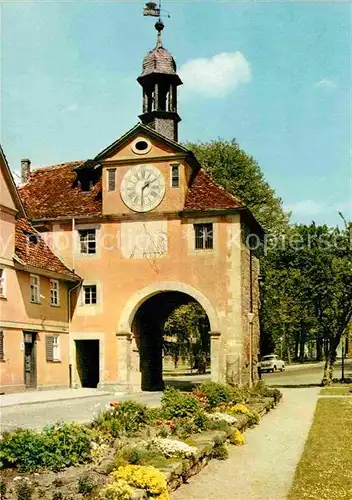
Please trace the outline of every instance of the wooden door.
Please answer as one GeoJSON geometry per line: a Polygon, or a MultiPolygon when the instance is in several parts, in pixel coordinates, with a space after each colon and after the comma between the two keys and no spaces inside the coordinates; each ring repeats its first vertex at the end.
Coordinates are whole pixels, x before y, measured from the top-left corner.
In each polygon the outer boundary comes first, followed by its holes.
{"type": "Polygon", "coordinates": [[[28,340],[28,334],[25,334],[24,353],[24,379],[26,388],[36,388],[37,383],[36,382],[36,353],[35,334],[33,333],[31,334],[32,339],[30,343],[28,340]]]}

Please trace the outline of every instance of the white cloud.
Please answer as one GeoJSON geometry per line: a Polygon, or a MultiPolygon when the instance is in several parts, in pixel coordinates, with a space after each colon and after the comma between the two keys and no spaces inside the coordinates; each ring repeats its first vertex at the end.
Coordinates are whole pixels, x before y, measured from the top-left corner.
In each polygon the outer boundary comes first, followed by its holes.
{"type": "Polygon", "coordinates": [[[251,70],[248,62],[241,52],[228,53],[224,52],[216,55],[211,58],[201,58],[188,61],[180,68],[179,73],[181,78],[185,85],[186,92],[197,92],[209,97],[222,97],[232,91],[240,84],[244,84],[251,81],[251,70]]]}
{"type": "Polygon", "coordinates": [[[351,203],[349,202],[327,203],[329,202],[318,202],[311,200],[300,200],[300,201],[293,203],[286,208],[291,211],[294,216],[315,216],[315,215],[332,213],[336,214],[339,212],[341,212],[348,215],[351,211],[351,203]]]}
{"type": "Polygon", "coordinates": [[[334,90],[338,88],[337,83],[333,80],[324,78],[314,84],[314,87],[319,88],[326,90],[334,90]]]}
{"type": "Polygon", "coordinates": [[[327,206],[324,202],[316,202],[312,200],[302,200],[292,204],[287,207],[289,211],[292,211],[293,215],[310,215],[308,216],[320,214],[326,212],[327,206]]]}
{"type": "Polygon", "coordinates": [[[61,111],[63,113],[74,113],[78,110],[78,106],[76,104],[72,104],[68,106],[63,108],[61,111]]]}

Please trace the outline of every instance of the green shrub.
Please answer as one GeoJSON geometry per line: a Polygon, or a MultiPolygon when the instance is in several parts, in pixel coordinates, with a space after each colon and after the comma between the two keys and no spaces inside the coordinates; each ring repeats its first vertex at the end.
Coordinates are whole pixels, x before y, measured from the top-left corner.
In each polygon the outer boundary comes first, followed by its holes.
{"type": "Polygon", "coordinates": [[[5,497],[7,491],[7,487],[6,484],[2,481],[0,479],[0,499],[6,498],[5,497]]]}
{"type": "Polygon", "coordinates": [[[16,484],[15,488],[15,492],[18,500],[30,500],[34,491],[34,487],[32,483],[28,478],[24,477],[19,480],[16,484]]]}
{"type": "Polygon", "coordinates": [[[207,425],[207,429],[210,430],[218,430],[225,431],[227,434],[231,428],[231,425],[225,421],[223,420],[219,420],[209,419],[207,425]]]}
{"type": "Polygon", "coordinates": [[[125,401],[109,410],[102,412],[93,420],[92,427],[97,429],[106,434],[116,437],[124,435],[132,436],[140,430],[140,428],[148,422],[148,414],[145,406],[133,401],[125,401]]]}
{"type": "Polygon", "coordinates": [[[58,478],[55,478],[53,481],[53,486],[58,487],[64,486],[62,485],[64,484],[62,479],[58,478]]]}
{"type": "Polygon", "coordinates": [[[89,495],[94,492],[97,488],[97,484],[95,480],[87,473],[85,473],[80,476],[78,480],[77,491],[85,496],[89,495]]]}
{"type": "Polygon", "coordinates": [[[214,408],[218,406],[223,403],[227,403],[231,401],[232,391],[229,385],[213,382],[204,383],[197,387],[197,391],[204,393],[208,401],[211,408],[214,408]]]}
{"type": "Polygon", "coordinates": [[[251,392],[253,395],[265,397],[270,397],[274,398],[274,400],[275,404],[279,402],[282,397],[282,393],[276,388],[271,388],[265,385],[264,381],[261,380],[256,383],[251,392]]]}
{"type": "Polygon", "coordinates": [[[63,494],[60,492],[54,492],[52,496],[52,500],[64,500],[63,494]]]}
{"type": "Polygon", "coordinates": [[[165,418],[169,419],[178,418],[182,418],[194,415],[196,412],[201,410],[201,405],[198,399],[191,395],[182,393],[182,392],[174,388],[168,388],[164,391],[161,403],[161,405],[165,418]]]}
{"type": "Polygon", "coordinates": [[[48,468],[52,470],[59,470],[65,467],[82,463],[90,459],[91,449],[91,443],[94,438],[94,433],[85,426],[74,423],[58,423],[54,425],[46,427],[43,431],[39,432],[25,429],[16,429],[11,432],[3,432],[3,438],[0,442],[0,452],[1,460],[6,467],[17,467],[22,471],[29,471],[41,468],[48,468]]]}
{"type": "Polygon", "coordinates": [[[115,468],[129,464],[134,465],[151,465],[157,467],[162,467],[166,466],[168,462],[167,460],[160,451],[153,447],[140,444],[134,444],[123,447],[117,454],[115,458],[115,468]]]}
{"type": "Polygon", "coordinates": [[[217,438],[214,441],[214,445],[212,453],[212,458],[214,458],[220,460],[225,460],[228,458],[229,454],[228,449],[225,443],[222,442],[221,439],[217,438]]]}
{"type": "Polygon", "coordinates": [[[148,423],[153,423],[156,421],[165,419],[165,415],[163,410],[160,408],[154,408],[152,407],[147,409],[147,419],[148,423]]]}

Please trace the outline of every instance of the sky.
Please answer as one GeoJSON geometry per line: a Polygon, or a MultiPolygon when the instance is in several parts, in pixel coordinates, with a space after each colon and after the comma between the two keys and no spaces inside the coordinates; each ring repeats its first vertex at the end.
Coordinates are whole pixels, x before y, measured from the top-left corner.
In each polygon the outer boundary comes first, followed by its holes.
{"type": "MultiPolygon", "coordinates": [[[[351,150],[351,6],[348,2],[230,1],[164,1],[163,6],[172,18],[164,17],[163,45],[174,55],[184,85],[179,88],[180,141],[204,141],[236,138],[241,147],[258,162],[267,180],[296,222],[335,225],[341,221],[338,211],[351,220],[352,179],[351,150]]],[[[21,157],[31,158],[33,168],[93,157],[137,123],[142,106],[141,89],[135,78],[140,74],[143,56],[155,45],[154,19],[142,15],[143,1],[29,1],[3,0],[1,4],[1,143],[13,171],[18,173],[21,157]]]]}

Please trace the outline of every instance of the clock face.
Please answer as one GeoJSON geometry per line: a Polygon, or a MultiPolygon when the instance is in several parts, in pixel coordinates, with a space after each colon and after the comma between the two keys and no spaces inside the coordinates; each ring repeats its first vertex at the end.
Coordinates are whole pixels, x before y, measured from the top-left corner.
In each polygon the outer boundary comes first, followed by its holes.
{"type": "Polygon", "coordinates": [[[124,203],[131,209],[138,212],[145,212],[151,210],[160,204],[165,194],[165,181],[161,172],[155,167],[151,165],[138,165],[129,169],[124,176],[121,183],[121,197],[124,203]]]}

